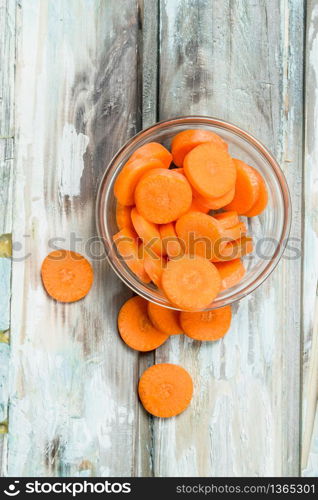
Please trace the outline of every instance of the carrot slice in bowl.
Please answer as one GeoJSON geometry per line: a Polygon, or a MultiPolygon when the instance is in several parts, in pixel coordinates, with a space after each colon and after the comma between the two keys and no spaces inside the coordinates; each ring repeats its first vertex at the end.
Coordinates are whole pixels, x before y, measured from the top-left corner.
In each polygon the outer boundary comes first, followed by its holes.
{"type": "Polygon", "coordinates": [[[118,315],[118,327],[119,333],[123,341],[131,348],[138,351],[145,352],[153,350],[163,344],[168,339],[169,335],[163,333],[154,327],[149,318],[147,310],[147,301],[141,297],[135,296],[128,300],[121,308],[118,315]]]}
{"type": "Polygon", "coordinates": [[[246,235],[247,232],[247,228],[244,222],[240,222],[234,226],[227,229],[225,229],[223,233],[225,237],[231,240],[237,240],[246,235]]]}
{"type": "Polygon", "coordinates": [[[181,256],[184,249],[181,244],[178,238],[177,234],[175,230],[175,226],[173,222],[168,223],[160,225],[159,230],[162,241],[163,246],[168,256],[172,258],[181,256]]]}
{"type": "Polygon", "coordinates": [[[216,213],[218,214],[213,214],[213,217],[219,222],[222,227],[222,228],[227,229],[232,227],[235,226],[240,223],[240,221],[237,212],[233,211],[226,211],[228,212],[216,213]]]}
{"type": "Polygon", "coordinates": [[[154,365],[147,369],[142,375],[139,381],[138,391],[141,402],[145,410],[156,417],[167,418],[175,416],[183,412],[189,405],[191,401],[193,393],[193,383],[189,374],[185,369],[178,365],[166,363],[154,365]]]}
{"type": "Polygon", "coordinates": [[[47,255],[42,264],[41,271],[42,282],[46,291],[51,297],[60,302],[68,303],[78,301],[87,295],[93,283],[93,268],[86,258],[80,254],[72,251],[62,249],[53,251],[47,255]]]}
{"type": "Polygon", "coordinates": [[[185,312],[180,312],[180,322],[185,334],[189,337],[195,340],[206,341],[216,341],[223,337],[228,331],[230,327],[232,317],[231,306],[226,306],[221,308],[209,311],[197,312],[193,313],[185,312]]]}
{"type": "Polygon", "coordinates": [[[194,190],[194,200],[196,201],[209,210],[218,210],[224,207],[233,200],[233,199],[235,195],[235,188],[233,187],[229,192],[222,196],[217,198],[207,198],[202,196],[194,190]]]}
{"type": "Polygon", "coordinates": [[[202,310],[209,306],[220,291],[221,283],[221,278],[215,266],[205,258],[197,256],[185,256],[176,260],[170,260],[162,275],[162,288],[169,301],[179,309],[192,311],[195,310],[202,310]]]}
{"type": "Polygon", "coordinates": [[[160,160],[153,158],[149,158],[138,158],[125,164],[124,166],[117,176],[114,186],[114,194],[117,199],[122,205],[129,206],[134,205],[134,192],[139,180],[144,174],[150,170],[158,168],[164,168],[163,164],[160,160]]]}
{"type": "Polygon", "coordinates": [[[214,262],[230,261],[231,260],[243,257],[243,256],[253,252],[254,247],[253,246],[253,242],[252,237],[244,236],[240,239],[228,242],[225,246],[220,247],[217,249],[215,249],[215,256],[211,259],[213,263],[214,262]]]}
{"type": "Polygon", "coordinates": [[[171,149],[174,163],[179,167],[182,167],[185,156],[193,149],[197,146],[204,143],[211,142],[218,147],[227,151],[227,144],[221,137],[214,133],[214,132],[202,129],[191,129],[180,132],[173,139],[171,145],[171,149]]]}
{"type": "Polygon", "coordinates": [[[152,254],[144,248],[144,268],[147,274],[150,278],[153,283],[159,288],[161,287],[161,279],[163,271],[166,265],[165,259],[155,254],[152,254]]]}
{"type": "Polygon", "coordinates": [[[244,276],[246,272],[243,262],[239,259],[235,259],[230,261],[225,262],[221,262],[215,263],[215,265],[220,274],[221,280],[221,290],[225,290],[232,287],[241,281],[244,276]]]}
{"type": "Polygon", "coordinates": [[[179,311],[174,310],[159,306],[159,305],[149,302],[148,305],[148,314],[154,326],[161,331],[170,335],[178,335],[184,333],[179,322],[179,318],[180,314],[179,311]]]}
{"type": "Polygon", "coordinates": [[[136,208],[133,208],[131,212],[131,217],[134,228],[140,238],[149,251],[154,251],[157,255],[161,255],[164,251],[159,230],[158,225],[148,221],[143,216],[139,214],[136,208]]]}
{"type": "Polygon", "coordinates": [[[144,268],[144,263],[142,259],[139,254],[139,248],[137,240],[137,234],[132,230],[128,228],[124,228],[113,236],[113,240],[117,248],[118,252],[124,260],[124,261],[127,266],[141,281],[145,283],[149,283],[150,279],[144,268]]]}
{"type": "Polygon", "coordinates": [[[237,159],[233,159],[236,170],[235,197],[225,208],[227,210],[236,211],[240,215],[245,213],[252,208],[258,197],[259,193],[259,181],[254,169],[242,161],[237,159]]]}
{"type": "Polygon", "coordinates": [[[259,194],[257,199],[253,206],[244,215],[248,217],[252,217],[260,215],[265,209],[267,205],[268,201],[268,194],[267,190],[266,185],[261,175],[254,169],[256,175],[258,179],[259,185],[259,194]]]}
{"type": "Polygon", "coordinates": [[[126,227],[132,229],[133,229],[133,227],[131,219],[131,207],[123,205],[118,202],[116,204],[116,222],[119,229],[122,229],[126,227]]]}
{"type": "Polygon", "coordinates": [[[136,159],[147,158],[155,158],[159,160],[163,163],[164,167],[168,168],[170,166],[172,159],[172,155],[162,144],[155,142],[151,142],[146,144],[145,144],[137,149],[131,156],[129,162],[136,159]]]}
{"type": "Polygon", "coordinates": [[[231,157],[226,150],[220,148],[211,143],[206,143],[198,146],[191,150],[186,156],[184,160],[183,167],[187,178],[195,190],[202,196],[208,198],[220,198],[230,191],[235,186],[236,174],[236,170],[231,157]]]}
{"type": "Polygon", "coordinates": [[[136,208],[140,214],[153,223],[162,224],[168,223],[173,221],[189,210],[192,202],[192,190],[186,178],[173,170],[155,169],[142,177],[139,182],[136,188],[135,195],[136,208]]]}

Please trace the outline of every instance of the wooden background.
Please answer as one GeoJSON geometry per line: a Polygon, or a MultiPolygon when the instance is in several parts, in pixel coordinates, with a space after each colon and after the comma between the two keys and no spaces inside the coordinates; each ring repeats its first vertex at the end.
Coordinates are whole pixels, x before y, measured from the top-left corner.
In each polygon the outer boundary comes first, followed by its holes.
{"type": "Polygon", "coordinates": [[[301,471],[302,421],[306,411],[306,380],[318,267],[318,219],[317,202],[318,180],[318,0],[19,0],[0,0],[0,235],[0,340],[0,474],[14,476],[267,476],[318,475],[318,415],[307,467],[301,471]],[[95,285],[85,300],[73,305],[56,304],[43,293],[39,271],[51,238],[64,238],[57,243],[68,249],[74,236],[81,239],[75,249],[87,253],[86,241],[95,235],[94,206],[97,187],[105,166],[117,149],[138,130],[162,119],[185,114],[206,114],[231,121],[254,134],[275,154],[287,177],[293,202],[292,244],[302,253],[302,258],[283,259],[268,281],[251,296],[236,305],[232,329],[225,339],[211,346],[176,338],[152,354],[139,355],[125,347],[116,333],[117,310],[130,293],[112,273],[105,261],[95,260],[95,285]],[[177,361],[190,371],[196,384],[192,407],[181,416],[168,420],[153,419],[144,413],[135,394],[139,373],[154,362],[177,361]],[[11,233],[14,257],[10,260],[11,233]]]}

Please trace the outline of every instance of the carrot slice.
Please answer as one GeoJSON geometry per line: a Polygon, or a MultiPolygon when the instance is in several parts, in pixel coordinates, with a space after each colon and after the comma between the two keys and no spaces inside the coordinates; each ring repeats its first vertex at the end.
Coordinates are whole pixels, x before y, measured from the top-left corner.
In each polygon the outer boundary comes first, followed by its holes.
{"type": "Polygon", "coordinates": [[[177,307],[184,310],[200,310],[209,306],[219,292],[221,284],[221,278],[215,266],[206,259],[196,256],[185,256],[177,260],[170,260],[162,275],[162,287],[165,294],[171,303],[177,307]]]}
{"type": "Polygon", "coordinates": [[[254,169],[254,171],[258,179],[259,185],[259,192],[258,197],[256,201],[250,210],[245,213],[246,216],[251,217],[256,216],[263,212],[267,205],[268,201],[268,194],[267,190],[266,185],[261,175],[254,169]]]}
{"type": "Polygon", "coordinates": [[[126,206],[134,205],[134,192],[139,180],[144,174],[150,170],[158,168],[164,168],[163,164],[160,160],[153,158],[138,158],[125,164],[123,168],[117,176],[114,186],[114,194],[118,201],[123,205],[128,205],[126,206]]]}
{"type": "Polygon", "coordinates": [[[200,212],[207,214],[210,210],[211,209],[204,204],[201,203],[201,202],[198,198],[194,197],[192,201],[191,207],[190,207],[189,211],[200,212]]]}
{"type": "Polygon", "coordinates": [[[156,255],[153,255],[145,250],[144,253],[144,268],[146,272],[150,278],[153,283],[159,288],[161,287],[161,279],[163,271],[166,265],[165,259],[156,255]]]}
{"type": "Polygon", "coordinates": [[[42,264],[41,271],[42,282],[48,294],[57,301],[68,303],[78,301],[88,294],[93,282],[93,270],[91,265],[88,260],[78,253],[71,251],[62,249],[53,251],[47,255],[42,264]]]}
{"type": "Polygon", "coordinates": [[[139,254],[139,249],[137,241],[137,234],[132,230],[128,228],[123,228],[117,233],[113,236],[113,240],[116,245],[117,249],[119,253],[123,258],[125,262],[128,267],[141,281],[145,283],[149,283],[150,279],[145,270],[143,260],[139,254]]]}
{"type": "Polygon", "coordinates": [[[244,265],[240,259],[236,259],[226,262],[219,262],[215,264],[220,274],[221,278],[221,289],[224,290],[232,287],[241,281],[244,276],[246,271],[244,265]]]}
{"type": "Polygon", "coordinates": [[[142,375],[139,381],[138,391],[141,402],[145,410],[156,417],[167,418],[175,416],[181,413],[187,408],[191,401],[193,393],[193,382],[188,372],[180,366],[173,364],[164,363],[154,365],[147,369],[142,375]]]}
{"type": "Polygon", "coordinates": [[[147,311],[147,301],[141,297],[135,296],[128,300],[120,309],[118,317],[118,327],[119,333],[124,342],[131,348],[135,350],[144,352],[154,350],[165,342],[170,335],[165,334],[154,327],[149,318],[147,311]]]}
{"type": "Polygon", "coordinates": [[[231,190],[235,186],[236,174],[236,170],[233,162],[228,152],[212,143],[206,143],[198,146],[191,150],[186,156],[184,160],[183,167],[187,178],[195,190],[204,197],[211,198],[218,198],[223,196],[231,190]]]}
{"type": "Polygon", "coordinates": [[[147,158],[155,158],[159,160],[163,163],[164,167],[168,168],[170,166],[172,159],[172,155],[162,144],[155,142],[151,142],[146,144],[145,144],[137,149],[131,156],[129,162],[136,159],[147,158]]]}
{"type": "Polygon", "coordinates": [[[236,171],[235,195],[233,199],[225,208],[225,210],[232,210],[236,211],[239,215],[245,213],[250,210],[258,198],[259,192],[259,183],[258,178],[253,168],[242,161],[237,159],[233,159],[236,171]]]}
{"type": "Polygon", "coordinates": [[[185,156],[193,149],[197,146],[204,143],[211,142],[220,148],[227,151],[227,145],[225,141],[218,135],[211,131],[199,129],[193,130],[186,130],[179,133],[172,139],[171,149],[175,165],[182,167],[185,156]]]}
{"type": "Polygon", "coordinates": [[[136,187],[135,196],[136,205],[138,212],[151,222],[159,224],[163,224],[171,222],[175,220],[183,214],[187,212],[191,205],[192,201],[192,190],[186,178],[173,170],[156,169],[143,176],[136,187]]]}
{"type": "Polygon", "coordinates": [[[215,250],[215,254],[211,260],[214,262],[230,261],[231,260],[243,257],[243,256],[253,252],[253,242],[252,238],[244,235],[241,239],[228,242],[225,246],[220,247],[220,248],[215,250]]]}
{"type": "Polygon", "coordinates": [[[227,306],[209,311],[191,313],[187,312],[180,312],[180,321],[185,334],[192,339],[203,341],[215,341],[223,337],[230,328],[232,315],[231,306],[227,306]]]}
{"type": "Polygon", "coordinates": [[[218,221],[222,227],[222,228],[227,229],[239,224],[240,221],[237,212],[233,211],[227,211],[229,212],[225,212],[214,214],[213,213],[213,217],[218,220],[218,221]]]}
{"type": "Polygon", "coordinates": [[[169,223],[160,225],[159,230],[162,241],[163,246],[166,252],[169,257],[176,257],[181,256],[183,249],[176,232],[174,222],[169,223]]]}
{"type": "Polygon", "coordinates": [[[116,222],[119,229],[123,229],[125,227],[132,229],[133,227],[131,219],[131,207],[123,205],[118,202],[116,204],[116,222]]]}
{"type": "Polygon", "coordinates": [[[159,306],[159,305],[149,302],[148,305],[148,314],[154,326],[159,330],[170,335],[178,335],[183,333],[182,329],[179,322],[179,317],[180,313],[178,311],[159,306]]]}
{"type": "Polygon", "coordinates": [[[176,231],[179,238],[186,249],[188,254],[193,255],[198,255],[210,259],[214,256],[214,247],[217,246],[217,249],[222,246],[222,241],[224,245],[228,242],[228,239],[225,240],[222,229],[217,221],[212,216],[198,212],[188,212],[188,213],[179,218],[176,224],[176,231]]]}
{"type": "Polygon", "coordinates": [[[237,240],[239,239],[247,233],[247,228],[246,226],[242,221],[234,226],[225,230],[224,231],[223,236],[231,240],[237,240]]]}
{"type": "Polygon", "coordinates": [[[147,246],[147,249],[154,251],[157,255],[161,255],[163,252],[163,247],[160,234],[159,229],[157,225],[147,220],[141,215],[140,215],[135,207],[131,211],[131,219],[135,230],[145,246],[147,246]]]}
{"type": "Polygon", "coordinates": [[[229,203],[231,202],[234,197],[235,193],[235,188],[233,187],[229,192],[222,196],[217,198],[207,198],[202,196],[194,190],[194,199],[209,210],[217,210],[224,207],[229,203]]]}

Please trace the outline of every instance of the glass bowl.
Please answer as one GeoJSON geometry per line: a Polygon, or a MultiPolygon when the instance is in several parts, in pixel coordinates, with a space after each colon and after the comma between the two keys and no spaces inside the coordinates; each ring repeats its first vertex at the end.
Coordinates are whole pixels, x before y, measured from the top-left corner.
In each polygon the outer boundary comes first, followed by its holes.
{"type": "Polygon", "coordinates": [[[229,144],[229,151],[232,156],[240,159],[256,168],[261,174],[267,185],[269,198],[267,208],[260,216],[251,218],[242,218],[248,226],[248,234],[254,237],[254,252],[243,259],[246,270],[244,278],[236,285],[220,293],[207,310],[225,306],[241,299],[249,294],[259,286],[271,273],[279,261],[285,248],[289,233],[291,221],[291,205],[289,192],[285,177],[277,162],[266,148],[256,139],[248,133],[235,125],[215,118],[202,116],[184,116],[160,122],[140,132],[128,141],[116,154],[106,169],[100,184],[97,199],[96,214],[98,232],[104,244],[108,261],[121,280],[137,294],[159,305],[175,309],[155,285],[142,283],[129,269],[118,253],[112,239],[113,235],[118,232],[115,214],[116,201],[113,192],[114,183],[118,174],[132,153],[143,144],[153,141],[159,142],[169,148],[172,138],[178,133],[187,129],[205,128],[218,134],[229,144]]]}

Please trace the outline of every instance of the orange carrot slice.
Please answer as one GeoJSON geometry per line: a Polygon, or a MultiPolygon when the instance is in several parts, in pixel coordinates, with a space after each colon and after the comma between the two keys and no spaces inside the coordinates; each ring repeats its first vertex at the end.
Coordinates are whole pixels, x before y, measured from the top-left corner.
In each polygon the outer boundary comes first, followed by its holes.
{"type": "Polygon", "coordinates": [[[261,175],[254,169],[253,169],[258,179],[259,185],[259,192],[258,197],[252,208],[243,215],[245,215],[249,217],[257,216],[264,211],[267,205],[268,201],[268,194],[267,190],[266,185],[261,175]]]}
{"type": "Polygon", "coordinates": [[[223,337],[229,330],[231,323],[232,314],[230,305],[221,308],[208,311],[192,313],[186,312],[180,312],[180,321],[183,329],[186,335],[195,340],[206,341],[215,341],[223,337]]]}
{"type": "Polygon", "coordinates": [[[145,144],[137,149],[131,156],[129,161],[132,161],[136,159],[147,158],[154,158],[160,160],[163,164],[167,169],[170,165],[172,160],[172,155],[164,146],[159,143],[155,142],[151,142],[146,144],[145,144]]]}
{"type": "Polygon", "coordinates": [[[202,310],[209,306],[219,292],[221,285],[221,278],[215,266],[206,259],[198,256],[185,256],[177,260],[170,260],[167,264],[167,266],[163,272],[161,281],[163,290],[165,294],[171,303],[180,309],[187,310],[202,310]]]}
{"type": "Polygon", "coordinates": [[[159,288],[161,287],[161,279],[163,271],[166,265],[166,260],[161,257],[157,255],[153,255],[144,249],[144,268],[147,274],[150,278],[153,283],[159,288]]]}
{"type": "Polygon", "coordinates": [[[179,313],[178,311],[159,306],[159,305],[149,302],[148,305],[148,314],[154,326],[159,330],[170,335],[178,335],[183,333],[182,329],[179,322],[179,313]]]}
{"type": "Polygon", "coordinates": [[[118,317],[118,329],[121,337],[126,344],[131,348],[135,350],[144,352],[154,350],[165,342],[169,336],[169,335],[163,333],[154,327],[149,318],[147,311],[147,301],[139,296],[135,296],[128,300],[120,309],[118,317]]]}
{"type": "Polygon", "coordinates": [[[145,272],[143,259],[141,259],[139,253],[139,249],[137,241],[137,234],[132,230],[128,228],[123,228],[117,233],[113,236],[113,240],[116,245],[117,249],[119,253],[124,259],[125,263],[128,267],[141,281],[145,283],[149,283],[150,279],[146,272],[145,272]]]}
{"type": "Polygon", "coordinates": [[[258,198],[259,192],[259,183],[258,178],[253,168],[242,161],[237,159],[233,159],[236,171],[235,195],[231,202],[224,209],[233,211],[232,210],[236,211],[239,215],[245,213],[250,210],[258,198]]]}
{"type": "Polygon", "coordinates": [[[220,247],[217,249],[215,249],[215,254],[213,258],[212,257],[212,262],[218,262],[227,261],[243,257],[243,256],[253,252],[253,242],[252,238],[244,235],[241,239],[228,242],[225,246],[220,247]]]}
{"type": "Polygon", "coordinates": [[[216,146],[222,149],[227,151],[227,145],[225,141],[218,135],[211,131],[199,129],[193,130],[186,130],[179,133],[172,139],[171,149],[175,165],[182,167],[185,156],[193,149],[199,145],[208,142],[212,142],[216,146]]]}
{"type": "Polygon", "coordinates": [[[208,207],[197,198],[195,196],[192,201],[191,207],[190,207],[189,211],[200,212],[207,214],[210,210],[210,208],[208,207]]]}
{"type": "Polygon", "coordinates": [[[163,164],[159,159],[147,158],[138,158],[125,164],[123,168],[117,176],[114,186],[114,192],[115,196],[120,203],[127,206],[134,205],[134,192],[139,180],[144,174],[150,170],[158,168],[164,168],[163,164]]]}
{"type": "Polygon", "coordinates": [[[239,224],[240,221],[237,212],[233,211],[227,211],[229,212],[224,212],[216,214],[213,214],[213,217],[218,220],[218,221],[222,227],[222,228],[227,229],[239,224]]]}
{"type": "Polygon", "coordinates": [[[148,220],[154,223],[161,224],[172,222],[189,210],[192,200],[192,191],[188,182],[184,176],[172,170],[155,169],[142,177],[137,186],[135,193],[135,201],[138,212],[148,220]]]}
{"type": "Polygon", "coordinates": [[[119,229],[122,229],[126,227],[132,229],[133,227],[131,219],[131,207],[123,205],[118,202],[116,204],[116,222],[119,229]]]}
{"type": "Polygon", "coordinates": [[[193,393],[193,382],[188,372],[180,366],[173,364],[164,363],[154,365],[147,369],[140,378],[138,387],[138,391],[141,402],[145,410],[156,417],[167,418],[175,416],[181,413],[187,408],[191,401],[193,393]]]}
{"type": "Polygon", "coordinates": [[[224,239],[223,231],[218,222],[212,216],[198,212],[188,212],[188,213],[179,218],[176,224],[176,232],[183,245],[186,249],[188,254],[193,255],[198,255],[210,259],[214,256],[214,247],[217,246],[217,249],[228,242],[228,239],[224,239]]]}
{"type": "Polygon", "coordinates": [[[204,197],[211,198],[220,198],[230,191],[235,186],[236,174],[236,170],[232,159],[225,149],[218,147],[212,143],[206,143],[198,146],[191,150],[186,156],[184,160],[183,167],[187,178],[195,190],[204,197]]]}
{"type": "Polygon", "coordinates": [[[215,264],[220,274],[221,278],[221,291],[232,287],[241,281],[244,276],[246,271],[244,265],[240,259],[236,259],[226,262],[219,262],[215,264]]]}
{"type": "Polygon", "coordinates": [[[78,253],[71,251],[62,249],[53,251],[47,255],[42,264],[41,270],[42,282],[48,294],[57,301],[66,303],[78,301],[88,294],[93,282],[93,270],[91,265],[88,260],[78,253]]]}
{"type": "Polygon", "coordinates": [[[207,210],[217,210],[224,207],[230,202],[231,202],[234,197],[235,193],[235,188],[233,187],[229,192],[222,196],[218,198],[207,198],[202,196],[194,190],[193,189],[194,196],[194,200],[195,200],[203,206],[207,208],[209,209],[207,210]]]}
{"type": "Polygon", "coordinates": [[[163,246],[166,252],[169,257],[177,257],[181,256],[184,249],[181,245],[176,232],[174,223],[170,222],[170,223],[160,225],[159,230],[162,241],[163,246]]]}
{"type": "Polygon", "coordinates": [[[141,215],[140,215],[135,207],[131,211],[131,219],[135,230],[142,241],[149,251],[154,251],[157,255],[161,255],[163,252],[163,247],[160,234],[159,229],[157,225],[147,220],[141,215]]]}
{"type": "Polygon", "coordinates": [[[246,225],[242,222],[241,222],[230,228],[224,230],[223,235],[227,238],[231,240],[237,240],[239,239],[247,233],[247,229],[246,225]]]}

